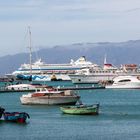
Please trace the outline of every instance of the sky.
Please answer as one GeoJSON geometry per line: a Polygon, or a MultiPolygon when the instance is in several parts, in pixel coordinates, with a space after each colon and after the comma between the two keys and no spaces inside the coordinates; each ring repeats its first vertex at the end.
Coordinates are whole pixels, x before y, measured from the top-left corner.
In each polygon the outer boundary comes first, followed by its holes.
{"type": "Polygon", "coordinates": [[[31,38],[32,45],[35,50],[46,47],[52,47],[56,45],[64,45],[76,43],[84,43],[88,42],[92,43],[101,42],[119,42],[131,40],[135,40],[140,39],[140,0],[0,0],[0,56],[10,55],[14,54],[28,51],[29,38],[27,32],[28,34],[28,28],[30,25],[32,35],[31,38]]]}

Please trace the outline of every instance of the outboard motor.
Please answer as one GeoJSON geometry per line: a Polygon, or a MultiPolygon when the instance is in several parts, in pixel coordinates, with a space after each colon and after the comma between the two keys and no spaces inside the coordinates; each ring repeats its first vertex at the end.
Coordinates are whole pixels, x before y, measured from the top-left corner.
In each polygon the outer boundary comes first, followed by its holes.
{"type": "Polygon", "coordinates": [[[0,118],[1,118],[5,110],[4,108],[0,107],[0,118]]]}

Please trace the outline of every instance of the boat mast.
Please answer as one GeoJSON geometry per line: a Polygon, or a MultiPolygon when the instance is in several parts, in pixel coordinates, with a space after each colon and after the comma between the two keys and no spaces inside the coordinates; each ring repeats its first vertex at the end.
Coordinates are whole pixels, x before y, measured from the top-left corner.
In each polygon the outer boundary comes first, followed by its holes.
{"type": "Polygon", "coordinates": [[[30,53],[29,57],[30,63],[30,76],[32,76],[32,50],[31,37],[31,33],[30,26],[28,27],[29,33],[29,49],[30,53]]]}
{"type": "Polygon", "coordinates": [[[106,55],[106,53],[104,59],[104,64],[107,64],[106,55]]]}

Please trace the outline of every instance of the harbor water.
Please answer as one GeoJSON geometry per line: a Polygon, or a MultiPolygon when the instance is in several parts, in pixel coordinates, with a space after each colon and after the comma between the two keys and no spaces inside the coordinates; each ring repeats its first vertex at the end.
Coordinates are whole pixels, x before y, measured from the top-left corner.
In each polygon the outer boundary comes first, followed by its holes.
{"type": "MultiPolygon", "coordinates": [[[[59,108],[60,106],[36,105],[21,105],[19,98],[22,94],[27,94],[19,92],[9,93],[0,93],[0,106],[4,107],[8,112],[15,111],[23,111],[29,113],[30,117],[26,124],[22,124],[6,122],[0,122],[0,140],[60,140],[139,140],[140,134],[140,89],[134,90],[125,90],[117,89],[119,90],[107,89],[99,89],[97,90],[80,90],[76,92],[81,96],[82,102],[86,104],[100,103],[99,115],[95,116],[89,115],[70,115],[62,114],[59,108]]],[[[57,83],[59,85],[63,85],[67,84],[69,85],[70,83],[63,82],[57,83]]]]}

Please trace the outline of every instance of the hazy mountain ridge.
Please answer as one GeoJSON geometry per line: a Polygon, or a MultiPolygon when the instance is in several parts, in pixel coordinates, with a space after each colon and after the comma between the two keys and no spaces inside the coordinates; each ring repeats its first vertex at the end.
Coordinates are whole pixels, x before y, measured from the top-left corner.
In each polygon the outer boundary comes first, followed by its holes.
{"type": "MultiPolygon", "coordinates": [[[[60,46],[58,45],[51,48],[41,49],[37,52],[33,53],[33,62],[38,58],[35,58],[35,53],[37,53],[40,58],[42,58],[43,61],[47,63],[69,63],[71,59],[77,60],[80,56],[86,56],[87,60],[91,61],[100,65],[102,65],[104,60],[104,57],[106,54],[107,58],[107,62],[119,66],[122,64],[127,64],[132,63],[139,64],[140,62],[140,40],[129,40],[131,41],[115,43],[116,42],[109,42],[89,43],[77,43],[70,45],[66,45],[60,46]]],[[[1,68],[0,73],[2,75],[8,73],[10,73],[18,69],[21,64],[30,62],[29,61],[29,54],[25,53],[21,53],[13,55],[9,55],[2,57],[0,57],[0,64],[1,68]]]]}

